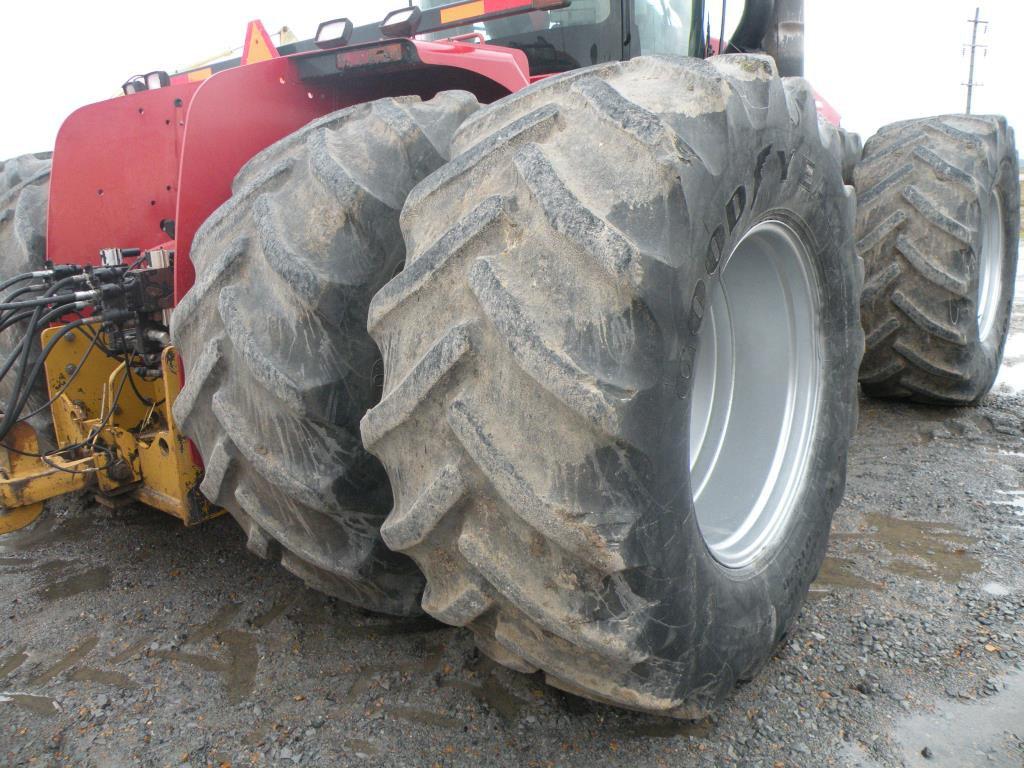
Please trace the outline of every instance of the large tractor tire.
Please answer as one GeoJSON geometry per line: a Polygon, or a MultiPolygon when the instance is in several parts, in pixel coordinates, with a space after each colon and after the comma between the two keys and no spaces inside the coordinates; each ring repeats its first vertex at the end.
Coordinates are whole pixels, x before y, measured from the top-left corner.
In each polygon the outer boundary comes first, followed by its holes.
{"type": "Polygon", "coordinates": [[[819,115],[819,129],[823,143],[835,160],[840,165],[844,182],[849,185],[853,185],[855,169],[862,155],[863,150],[862,141],[859,135],[834,125],[819,115]]]}
{"type": "Polygon", "coordinates": [[[378,531],[392,503],[388,482],[381,464],[361,446],[358,420],[379,398],[382,379],[381,358],[365,327],[371,297],[402,265],[405,251],[397,219],[407,193],[414,185],[445,162],[454,129],[479,105],[468,92],[445,92],[424,103],[417,98],[381,99],[320,118],[252,158],[235,177],[232,196],[198,231],[191,252],[197,281],[173,313],[172,333],[185,361],[185,385],[173,408],[178,423],[199,448],[206,466],[200,489],[210,501],[229,511],[245,529],[251,551],[275,559],[315,588],[362,607],[396,615],[418,614],[423,581],[412,560],[387,550],[378,531]]]}
{"type": "Polygon", "coordinates": [[[857,240],[868,273],[861,311],[868,345],[859,377],[863,388],[870,396],[909,399],[933,404],[966,405],[978,402],[990,389],[999,369],[1011,315],[1020,225],[1018,166],[1013,133],[1002,117],[951,115],[901,122],[883,128],[868,141],[854,175],[858,193],[857,240]]]}
{"type": "Polygon", "coordinates": [[[484,653],[523,672],[539,669],[559,688],[622,706],[677,717],[699,717],[764,663],[796,617],[826,550],[831,517],[843,494],[847,449],[856,417],[856,373],[863,342],[857,308],[862,274],[853,252],[854,199],[819,135],[812,92],[804,80],[780,80],[768,57],[743,55],[701,60],[653,57],[592,67],[547,80],[479,111],[456,134],[454,159],[412,190],[401,217],[408,250],[406,266],[373,300],[368,324],[385,357],[383,400],[362,419],[363,443],[385,461],[396,503],[381,532],[388,545],[415,558],[428,579],[422,607],[441,621],[472,628],[484,653]]]}
{"type": "MultiPolygon", "coordinates": [[[[46,257],[46,230],[51,160],[48,153],[38,155],[23,155],[0,163],[0,282],[18,274],[43,268],[46,257]]],[[[55,446],[50,408],[44,408],[38,413],[28,417],[27,421],[36,432],[40,449],[47,450],[55,446]]],[[[28,331],[28,321],[22,321],[0,332],[0,359],[6,359],[28,331]]],[[[49,398],[44,374],[40,374],[31,387],[30,395],[21,414],[29,414],[45,405],[49,398]]],[[[0,410],[5,409],[13,393],[16,368],[0,382],[0,410]]],[[[41,354],[41,344],[37,338],[32,345],[29,361],[30,368],[41,354]]],[[[19,283],[15,289],[29,284],[19,283]]]]}

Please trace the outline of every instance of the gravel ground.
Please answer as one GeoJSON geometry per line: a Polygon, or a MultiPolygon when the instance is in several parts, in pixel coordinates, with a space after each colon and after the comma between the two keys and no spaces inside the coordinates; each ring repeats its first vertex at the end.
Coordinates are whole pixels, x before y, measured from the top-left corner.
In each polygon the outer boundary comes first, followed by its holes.
{"type": "Polygon", "coordinates": [[[1024,388],[1024,306],[1018,306],[1007,369],[997,389],[978,409],[946,410],[862,401],[860,428],[851,454],[847,495],[836,519],[830,555],[793,635],[757,679],[739,689],[718,714],[702,722],[665,721],[594,704],[547,688],[540,678],[499,669],[476,653],[469,634],[422,619],[400,621],[369,615],[313,593],[281,569],[246,554],[242,536],[229,518],[190,530],[144,507],[108,511],[83,498],[54,502],[35,527],[0,539],[0,586],[4,616],[0,629],[0,758],[7,765],[593,766],[775,766],[1024,765],[1024,388]]]}

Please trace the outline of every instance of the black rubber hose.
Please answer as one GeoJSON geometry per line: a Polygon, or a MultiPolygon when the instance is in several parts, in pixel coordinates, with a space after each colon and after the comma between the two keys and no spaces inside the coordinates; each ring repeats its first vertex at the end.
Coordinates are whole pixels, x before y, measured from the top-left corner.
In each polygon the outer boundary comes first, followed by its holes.
{"type": "MultiPolygon", "coordinates": [[[[32,326],[8,358],[0,367],[0,381],[4,378],[18,355],[23,349],[25,342],[32,339],[46,327],[44,326],[56,318],[71,312],[80,307],[81,302],[73,302],[69,304],[63,304],[53,309],[37,321],[33,322],[32,326]]],[[[19,314],[0,325],[0,331],[10,323],[22,320],[30,316],[34,316],[41,307],[19,314]]]]}
{"type": "Polygon", "coordinates": [[[46,288],[46,284],[30,284],[30,285],[22,287],[12,292],[7,296],[3,297],[1,301],[9,302],[19,296],[29,292],[39,292],[46,288]]]}
{"type": "Polygon", "coordinates": [[[41,276],[36,272],[29,272],[16,275],[0,283],[0,292],[19,282],[41,276]]]}
{"type": "MultiPolygon", "coordinates": [[[[63,326],[54,335],[43,349],[42,353],[33,366],[27,378],[24,375],[27,357],[23,358],[23,364],[18,372],[19,376],[14,389],[17,399],[15,407],[8,408],[0,425],[0,440],[5,439],[9,431],[19,421],[20,413],[31,394],[30,388],[24,386],[25,381],[33,382],[39,374],[46,359],[57,342],[69,332],[87,322],[98,322],[100,318],[88,318],[74,321],[63,326]]],[[[24,352],[28,350],[29,346],[23,339],[24,352]]],[[[64,308],[57,308],[47,315],[60,311],[64,308]]]]}
{"type": "MultiPolygon", "coordinates": [[[[65,304],[80,300],[85,300],[86,297],[77,293],[52,296],[43,296],[23,301],[15,302],[0,303],[0,311],[5,311],[13,309],[22,309],[48,305],[60,302],[65,304]]],[[[96,292],[90,291],[82,293],[93,294],[96,292]]]]}

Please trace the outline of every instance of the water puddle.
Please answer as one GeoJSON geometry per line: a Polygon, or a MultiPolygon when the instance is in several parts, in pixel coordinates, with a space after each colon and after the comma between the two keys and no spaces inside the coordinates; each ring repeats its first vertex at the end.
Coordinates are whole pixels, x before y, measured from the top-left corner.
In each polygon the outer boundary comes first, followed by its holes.
{"type": "Polygon", "coordinates": [[[203,671],[217,673],[224,683],[228,702],[234,704],[248,697],[254,688],[257,669],[259,661],[255,637],[249,633],[236,629],[227,629],[220,632],[220,640],[225,649],[220,659],[205,655],[188,653],[178,650],[160,650],[151,652],[151,657],[192,665],[203,671]]]}
{"type": "Polygon", "coordinates": [[[31,679],[30,685],[34,687],[43,685],[69,669],[91,652],[98,642],[98,636],[90,636],[79,642],[78,646],[53,665],[31,679]]]}
{"type": "Polygon", "coordinates": [[[386,709],[387,713],[390,717],[407,721],[416,724],[451,730],[461,730],[464,725],[462,721],[430,711],[409,707],[397,706],[386,709]]]}
{"type": "Polygon", "coordinates": [[[45,601],[52,601],[88,592],[100,591],[109,588],[111,581],[111,569],[106,566],[100,566],[64,579],[51,582],[38,591],[38,595],[45,601]]]}
{"type": "Polygon", "coordinates": [[[274,603],[269,609],[262,613],[257,615],[250,620],[249,625],[256,629],[262,629],[267,627],[287,612],[288,609],[294,605],[295,601],[295,596],[288,596],[274,603]]]}
{"type": "Polygon", "coordinates": [[[1022,724],[1024,720],[1024,671],[1018,671],[1005,679],[1006,688],[982,702],[967,703],[951,700],[940,702],[932,712],[913,715],[896,724],[895,739],[908,768],[972,768],[976,766],[1022,766],[1022,724]],[[926,746],[932,756],[926,759],[921,753],[926,746]]]}
{"type": "Polygon", "coordinates": [[[0,679],[7,677],[24,663],[28,656],[23,647],[20,650],[0,659],[0,679]]]}
{"type": "Polygon", "coordinates": [[[0,703],[11,703],[20,708],[37,715],[46,716],[56,716],[61,710],[55,699],[49,697],[15,692],[0,692],[0,703]]]}
{"type": "Polygon", "coordinates": [[[238,603],[230,603],[219,608],[211,619],[199,626],[189,634],[187,644],[198,643],[205,639],[218,634],[223,630],[227,628],[240,611],[242,606],[238,603]]]}
{"type": "Polygon", "coordinates": [[[847,558],[828,556],[824,561],[817,578],[811,587],[811,595],[826,593],[833,591],[828,587],[850,588],[854,589],[878,591],[884,588],[882,585],[859,576],[855,572],[855,562],[847,558]]]}
{"type": "Polygon", "coordinates": [[[354,706],[367,691],[372,688],[379,675],[386,675],[392,673],[430,675],[440,666],[444,652],[444,645],[439,645],[427,649],[425,657],[418,659],[410,659],[388,663],[366,665],[358,670],[358,675],[352,683],[344,696],[338,701],[342,710],[346,710],[354,706]]]}
{"type": "Polygon", "coordinates": [[[93,682],[117,687],[123,689],[131,689],[139,686],[131,677],[119,672],[104,670],[88,667],[81,667],[74,670],[69,677],[71,680],[79,682],[93,682]]]}
{"type": "Polygon", "coordinates": [[[376,755],[379,751],[378,747],[369,741],[354,738],[343,741],[344,746],[353,751],[367,755],[376,755]]]}
{"type": "Polygon", "coordinates": [[[517,721],[520,713],[527,703],[507,689],[492,675],[487,675],[479,685],[457,680],[444,681],[440,684],[444,687],[449,687],[468,693],[479,701],[485,704],[501,718],[506,721],[517,721]]]}
{"type": "Polygon", "coordinates": [[[837,533],[832,536],[838,541],[852,541],[855,545],[878,544],[893,557],[883,568],[894,574],[929,580],[956,583],[966,576],[978,572],[983,564],[968,553],[968,548],[978,540],[962,532],[956,525],[940,522],[898,519],[879,513],[872,513],[865,516],[865,524],[870,530],[853,533],[837,533]]]}
{"type": "Polygon", "coordinates": [[[67,539],[80,539],[85,531],[91,527],[92,522],[91,518],[83,516],[68,518],[60,518],[55,515],[44,512],[38,521],[32,526],[0,537],[0,552],[7,553],[13,553],[27,550],[38,546],[51,544],[67,539]]]}
{"type": "Polygon", "coordinates": [[[254,688],[259,659],[255,637],[251,634],[237,629],[231,629],[222,633],[221,639],[227,647],[227,668],[223,676],[225,681],[229,703],[237,703],[250,695],[254,688]]]}
{"type": "Polygon", "coordinates": [[[35,569],[38,573],[51,577],[63,574],[70,568],[79,562],[76,560],[67,560],[56,559],[46,561],[38,565],[35,569]]]}
{"type": "Polygon", "coordinates": [[[696,738],[707,738],[711,733],[713,725],[709,718],[697,721],[650,717],[652,718],[640,720],[622,729],[621,735],[626,737],[643,738],[672,738],[678,736],[692,736],[696,738]]]}
{"type": "Polygon", "coordinates": [[[415,618],[413,619],[400,619],[368,624],[341,624],[333,628],[335,637],[341,640],[352,638],[383,638],[398,637],[403,635],[428,633],[452,629],[430,618],[415,618]]]}
{"type": "Polygon", "coordinates": [[[189,653],[178,650],[172,649],[168,650],[157,650],[150,653],[150,657],[192,665],[203,671],[221,674],[226,671],[227,665],[219,659],[206,655],[189,653]]]}
{"type": "Polygon", "coordinates": [[[1006,498],[990,500],[990,504],[997,506],[1002,506],[1010,508],[1010,511],[1017,516],[1024,516],[1024,490],[1015,490],[1009,491],[997,489],[996,493],[1006,498]]]}
{"type": "Polygon", "coordinates": [[[155,639],[151,636],[145,636],[133,642],[123,650],[108,659],[109,663],[116,665],[121,663],[144,651],[144,649],[155,639]]]}

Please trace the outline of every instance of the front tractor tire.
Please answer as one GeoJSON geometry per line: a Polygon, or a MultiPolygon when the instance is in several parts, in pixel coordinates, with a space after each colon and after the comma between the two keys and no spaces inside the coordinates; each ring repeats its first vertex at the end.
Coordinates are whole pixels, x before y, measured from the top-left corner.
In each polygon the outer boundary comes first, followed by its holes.
{"type": "Polygon", "coordinates": [[[447,160],[450,138],[462,120],[479,106],[469,93],[452,91],[422,102],[417,98],[389,98],[349,108],[315,121],[251,158],[234,180],[232,197],[207,220],[197,234],[190,254],[196,270],[195,284],[172,314],[172,335],[185,361],[185,385],[173,407],[177,422],[198,447],[206,465],[200,491],[213,503],[229,511],[245,529],[251,551],[275,559],[315,588],[365,608],[395,615],[418,614],[423,581],[412,560],[389,551],[380,540],[379,528],[392,504],[388,481],[381,464],[361,446],[358,428],[361,416],[380,396],[382,360],[365,327],[370,298],[401,266],[405,253],[397,218],[409,189],[447,160]]]}
{"type": "Polygon", "coordinates": [[[858,194],[857,241],[867,274],[861,312],[868,345],[860,373],[862,388],[871,396],[946,405],[975,405],[993,387],[1009,329],[1016,269],[1020,219],[1018,165],[1013,133],[1003,117],[952,115],[901,122],[884,127],[868,141],[854,175],[858,194]]]}
{"type": "Polygon", "coordinates": [[[389,546],[414,558],[426,575],[423,609],[444,622],[472,628],[483,652],[518,671],[542,670],[554,686],[619,706],[679,717],[699,717],[764,663],[792,623],[824,556],[833,512],[843,495],[847,447],[855,423],[856,375],[863,344],[857,308],[862,274],[853,251],[854,200],[819,134],[812,91],[803,80],[778,78],[767,56],[719,56],[708,61],[653,57],[591,67],[545,81],[483,109],[464,123],[455,137],[455,158],[411,191],[401,218],[408,250],[405,269],[376,294],[368,321],[385,361],[384,397],[362,422],[363,441],[388,467],[396,503],[381,532],[389,546]]]}

